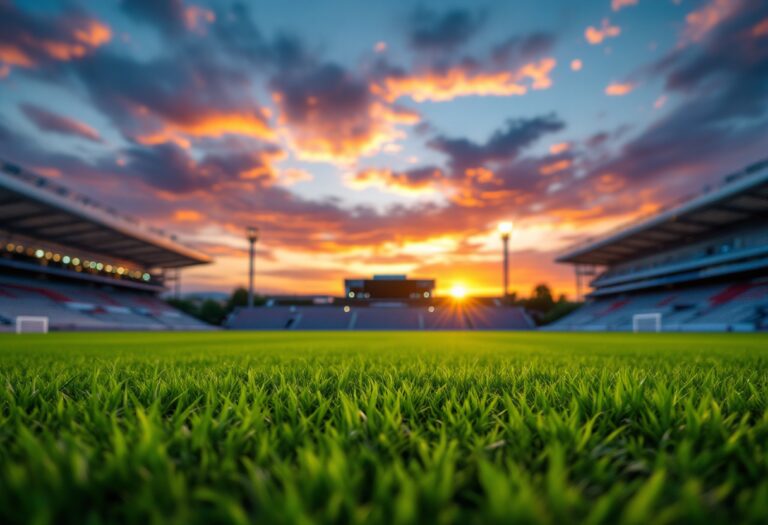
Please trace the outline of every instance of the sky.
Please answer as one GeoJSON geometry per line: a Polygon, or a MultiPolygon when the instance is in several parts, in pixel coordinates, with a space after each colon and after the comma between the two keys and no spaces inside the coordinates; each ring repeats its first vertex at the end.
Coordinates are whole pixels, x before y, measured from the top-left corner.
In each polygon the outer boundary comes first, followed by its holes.
{"type": "Polygon", "coordinates": [[[215,264],[184,270],[183,291],[227,291],[246,282],[247,256],[246,226],[258,226],[256,289],[263,293],[341,293],[343,278],[385,273],[437,279],[438,294],[462,283],[474,295],[501,293],[499,222],[512,221],[510,289],[526,296],[539,281],[549,283],[556,293],[574,294],[572,268],[554,263],[556,254],[571,244],[652,212],[768,155],[768,2],[761,0],[666,0],[412,1],[306,0],[245,2],[192,0],[0,1],[0,156],[164,230],[215,257],[215,264]]]}

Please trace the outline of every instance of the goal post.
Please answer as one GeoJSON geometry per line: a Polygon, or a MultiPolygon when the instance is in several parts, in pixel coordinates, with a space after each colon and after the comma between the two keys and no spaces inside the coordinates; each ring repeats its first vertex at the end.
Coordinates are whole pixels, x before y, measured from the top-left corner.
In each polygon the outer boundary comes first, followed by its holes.
{"type": "Polygon", "coordinates": [[[18,316],[16,319],[16,334],[29,333],[48,333],[49,323],[49,318],[44,316],[18,316]]]}
{"type": "Polygon", "coordinates": [[[633,315],[633,332],[637,333],[640,332],[662,332],[662,313],[644,313],[642,314],[637,314],[633,315]]]}

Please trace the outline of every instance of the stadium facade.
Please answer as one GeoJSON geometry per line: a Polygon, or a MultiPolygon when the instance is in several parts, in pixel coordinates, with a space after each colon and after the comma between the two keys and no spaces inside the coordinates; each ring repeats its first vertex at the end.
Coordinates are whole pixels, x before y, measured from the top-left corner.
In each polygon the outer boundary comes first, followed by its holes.
{"type": "Polygon", "coordinates": [[[19,317],[47,318],[50,329],[69,330],[136,330],[203,329],[206,325],[172,308],[157,296],[171,285],[178,287],[181,268],[212,262],[208,256],[177,241],[174,237],[73,192],[64,187],[10,163],[0,161],[0,330],[14,330],[19,317]]]}
{"type": "Polygon", "coordinates": [[[670,331],[752,331],[768,329],[768,159],[726,177],[718,185],[705,188],[701,193],[676,202],[653,214],[595,239],[590,239],[569,248],[557,258],[557,262],[573,264],[578,281],[585,276],[595,277],[590,284],[592,288],[583,307],[548,328],[555,330],[635,330],[644,329],[670,331]]]}
{"type": "Polygon", "coordinates": [[[259,307],[237,309],[227,321],[228,328],[252,330],[505,330],[520,330],[533,329],[535,325],[523,308],[505,305],[500,299],[465,298],[461,300],[448,297],[436,297],[434,293],[435,279],[409,279],[404,275],[382,275],[367,279],[348,279],[344,280],[345,294],[341,297],[323,297],[302,300],[268,301],[266,305],[259,307]]]}

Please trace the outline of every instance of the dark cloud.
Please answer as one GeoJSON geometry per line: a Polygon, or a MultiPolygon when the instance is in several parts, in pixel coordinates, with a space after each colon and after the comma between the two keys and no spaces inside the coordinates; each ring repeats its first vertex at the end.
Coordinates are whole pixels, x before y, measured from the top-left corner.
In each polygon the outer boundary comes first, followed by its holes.
{"type": "Polygon", "coordinates": [[[137,21],[148,23],[165,32],[176,33],[185,30],[185,8],[183,0],[122,0],[121,4],[122,10],[137,21]]]}
{"type": "Polygon", "coordinates": [[[628,185],[648,187],[654,183],[658,193],[688,193],[701,187],[712,178],[721,176],[725,170],[746,165],[764,156],[768,142],[765,132],[768,127],[768,39],[755,34],[754,27],[762,20],[768,19],[768,4],[761,2],[739,2],[728,16],[713,27],[700,42],[681,44],[659,60],[637,73],[636,78],[655,80],[661,78],[668,94],[679,96],[681,102],[647,128],[623,145],[618,155],[594,167],[590,172],[595,176],[610,175],[624,179],[628,185]]]}
{"type": "Polygon", "coordinates": [[[505,127],[493,133],[484,144],[479,144],[464,138],[449,138],[441,135],[429,141],[427,146],[448,156],[450,165],[454,172],[462,172],[468,168],[485,166],[490,163],[508,162],[518,157],[524,149],[535,142],[544,135],[562,130],[565,126],[564,122],[555,115],[547,115],[526,119],[512,119],[508,120],[505,127]]]}
{"type": "Polygon", "coordinates": [[[413,11],[409,19],[408,41],[412,48],[423,51],[452,51],[469,40],[482,26],[484,16],[478,12],[471,11],[466,9],[453,9],[442,12],[438,12],[429,8],[421,7],[413,11]]]}
{"type": "Polygon", "coordinates": [[[98,132],[90,126],[71,118],[56,114],[33,104],[22,104],[20,107],[23,113],[41,130],[67,135],[76,136],[94,142],[101,142],[101,138],[98,132]]]}
{"type": "Polygon", "coordinates": [[[224,184],[246,181],[256,182],[260,185],[268,184],[274,177],[270,159],[280,152],[274,148],[257,151],[235,152],[225,155],[208,154],[199,161],[195,161],[185,150],[173,144],[163,144],[151,148],[135,147],[123,152],[126,164],[122,172],[140,179],[147,185],[158,190],[182,194],[200,190],[211,191],[224,184]]]}
{"type": "Polygon", "coordinates": [[[6,1],[0,1],[0,66],[7,68],[37,69],[54,63],[78,60],[90,55],[98,48],[111,40],[111,29],[105,24],[77,9],[71,9],[62,14],[52,15],[40,15],[28,13],[6,1]]]}
{"type": "Polygon", "coordinates": [[[392,105],[386,104],[373,94],[365,80],[339,65],[332,63],[323,63],[306,69],[284,71],[274,77],[270,84],[276,103],[280,110],[281,121],[288,125],[297,151],[304,157],[326,160],[345,160],[378,150],[382,145],[395,139],[398,135],[395,126],[401,123],[413,123],[419,119],[415,114],[392,105]]]}
{"type": "Polygon", "coordinates": [[[124,56],[105,52],[79,62],[73,69],[86,88],[95,105],[112,120],[114,124],[127,138],[150,144],[172,141],[182,144],[201,137],[219,137],[229,134],[235,134],[268,140],[273,134],[260,107],[250,94],[251,78],[240,69],[215,60],[203,50],[191,50],[178,51],[173,55],[145,62],[139,62],[124,56]]]}
{"type": "Polygon", "coordinates": [[[491,54],[491,61],[497,65],[504,66],[524,64],[535,58],[550,52],[554,46],[556,40],[553,34],[541,32],[537,32],[523,36],[514,36],[499,44],[492,49],[491,54]]]}

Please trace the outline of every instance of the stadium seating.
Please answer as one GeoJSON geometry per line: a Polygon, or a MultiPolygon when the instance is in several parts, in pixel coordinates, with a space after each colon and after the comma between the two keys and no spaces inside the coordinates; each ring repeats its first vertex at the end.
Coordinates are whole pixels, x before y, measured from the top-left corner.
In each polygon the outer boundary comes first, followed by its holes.
{"type": "Polygon", "coordinates": [[[768,315],[768,281],[747,281],[727,284],[709,284],[671,290],[649,291],[620,297],[594,298],[574,313],[548,326],[546,330],[574,330],[585,331],[596,330],[629,331],[633,329],[633,317],[638,314],[655,313],[662,314],[662,331],[751,331],[764,328],[768,315]]]}
{"type": "Polygon", "coordinates": [[[234,329],[259,330],[463,330],[467,329],[488,330],[518,330],[531,329],[535,326],[523,309],[486,306],[482,305],[409,306],[404,304],[397,306],[356,306],[347,311],[340,305],[316,306],[280,306],[238,309],[232,314],[226,323],[227,327],[234,329]]]}
{"type": "Polygon", "coordinates": [[[0,330],[13,330],[17,316],[43,316],[49,318],[49,328],[53,330],[192,330],[211,329],[208,325],[177,311],[155,296],[109,288],[97,288],[62,282],[42,281],[30,278],[2,276],[0,280],[0,330]]]}

